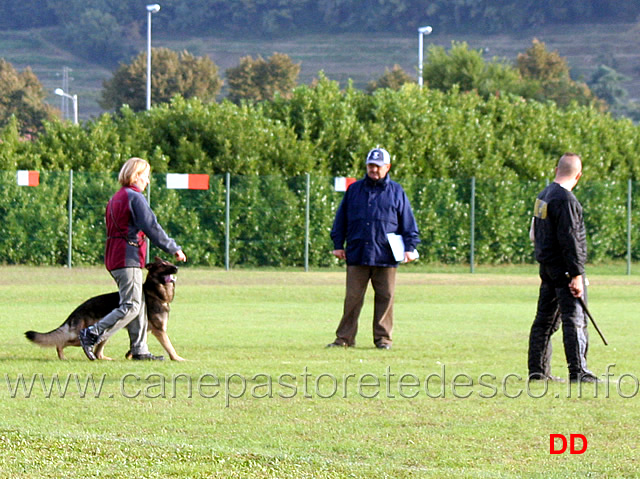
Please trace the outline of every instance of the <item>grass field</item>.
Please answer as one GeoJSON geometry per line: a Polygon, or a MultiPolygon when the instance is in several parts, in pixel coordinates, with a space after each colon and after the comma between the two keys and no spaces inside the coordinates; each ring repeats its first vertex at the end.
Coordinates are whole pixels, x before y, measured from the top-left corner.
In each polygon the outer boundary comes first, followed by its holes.
{"type": "MultiPolygon", "coordinates": [[[[435,273],[406,268],[398,276],[394,346],[391,351],[377,351],[371,343],[371,293],[366,300],[356,349],[327,350],[342,309],[344,272],[226,271],[183,268],[179,274],[169,331],[175,347],[188,362],[135,363],[122,358],[128,348],[126,332],[117,333],[104,350],[116,360],[89,363],[79,348],[66,348],[67,361],[58,361],[54,349],[41,349],[24,339],[25,330],[47,331],[58,326],[77,304],[92,295],[115,289],[103,268],[82,269],[1,267],[0,300],[4,306],[0,328],[0,474],[1,478],[88,477],[117,478],[194,478],[491,477],[637,477],[639,409],[637,405],[640,362],[637,351],[640,276],[609,275],[610,269],[593,269],[590,291],[591,309],[611,344],[606,348],[592,332],[589,359],[591,369],[602,375],[609,369],[611,377],[595,391],[593,386],[526,384],[527,333],[534,313],[538,283],[533,265],[473,274],[435,273]],[[580,455],[550,455],[550,434],[583,434],[588,440],[588,450],[580,455]]],[[[554,374],[566,375],[559,334],[555,339],[554,374]]],[[[160,345],[150,336],[151,352],[161,353],[160,345]]]]}

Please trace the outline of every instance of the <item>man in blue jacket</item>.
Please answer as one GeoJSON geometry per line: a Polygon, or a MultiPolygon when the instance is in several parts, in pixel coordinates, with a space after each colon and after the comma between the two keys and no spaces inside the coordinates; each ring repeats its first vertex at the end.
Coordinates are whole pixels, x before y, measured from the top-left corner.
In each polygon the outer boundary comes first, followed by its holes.
{"type": "Polygon", "coordinates": [[[396,273],[398,262],[394,256],[387,234],[394,233],[401,236],[404,247],[404,262],[415,260],[415,247],[420,242],[417,225],[408,199],[402,187],[387,176],[391,166],[389,153],[384,148],[374,148],[368,154],[366,160],[367,175],[349,187],[338,209],[331,232],[334,245],[333,255],[347,262],[346,292],[343,315],[336,332],[336,339],[326,347],[354,347],[359,315],[363,304],[366,290],[370,280],[375,293],[373,323],[374,344],[380,349],[390,349],[392,344],[393,306],[396,273]]]}

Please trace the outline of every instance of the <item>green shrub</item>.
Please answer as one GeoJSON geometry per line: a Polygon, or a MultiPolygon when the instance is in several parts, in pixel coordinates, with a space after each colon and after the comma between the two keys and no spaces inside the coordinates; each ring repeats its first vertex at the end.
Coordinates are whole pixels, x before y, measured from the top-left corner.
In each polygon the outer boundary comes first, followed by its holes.
{"type": "MultiPolygon", "coordinates": [[[[122,163],[132,155],[147,158],[152,165],[151,204],[168,233],[184,246],[191,264],[222,266],[225,262],[226,173],[231,174],[230,264],[237,265],[303,266],[305,258],[306,173],[309,177],[309,265],[318,266],[335,265],[329,233],[342,194],[333,191],[333,176],[363,176],[365,152],[379,143],[393,154],[391,177],[403,185],[412,203],[422,235],[420,251],[424,262],[467,263],[471,255],[471,177],[476,180],[474,261],[481,263],[520,263],[533,261],[528,229],[534,197],[552,177],[558,157],[568,149],[584,156],[584,176],[575,192],[585,208],[590,260],[599,261],[623,258],[627,253],[627,186],[630,179],[636,182],[640,172],[637,146],[640,142],[640,129],[627,120],[617,120],[589,108],[575,106],[561,110],[551,103],[544,104],[513,97],[481,97],[474,93],[440,92],[408,84],[399,90],[379,89],[370,95],[348,86],[345,90],[321,75],[316,85],[298,87],[290,99],[279,98],[254,105],[204,104],[196,99],[175,98],[172,102],[138,114],[125,107],[115,115],[106,115],[78,126],[54,121],[38,139],[24,142],[11,122],[0,134],[0,183],[4,194],[0,200],[0,261],[4,263],[65,264],[67,255],[67,210],[69,171],[74,170],[73,237],[74,264],[96,264],[102,261],[104,242],[104,207],[118,186],[115,177],[122,163]],[[210,174],[209,191],[167,190],[163,181],[166,172],[210,174]],[[40,169],[41,185],[37,188],[17,188],[15,169],[40,169]]],[[[640,257],[640,239],[634,228],[631,237],[633,259],[640,257]]],[[[640,213],[632,211],[633,226],[640,222],[640,213]]],[[[640,194],[633,190],[634,206],[640,194]]]]}

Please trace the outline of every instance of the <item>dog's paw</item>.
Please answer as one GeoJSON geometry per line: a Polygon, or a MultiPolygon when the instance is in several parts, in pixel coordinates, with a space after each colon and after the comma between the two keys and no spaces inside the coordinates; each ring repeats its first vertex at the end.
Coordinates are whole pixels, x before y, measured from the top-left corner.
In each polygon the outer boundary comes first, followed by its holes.
{"type": "Polygon", "coordinates": [[[170,359],[174,361],[185,361],[187,360],[179,356],[176,355],[170,358],[170,359]]]}
{"type": "Polygon", "coordinates": [[[96,359],[101,360],[112,361],[113,359],[113,358],[102,355],[98,355],[100,356],[96,356],[96,359]]]}

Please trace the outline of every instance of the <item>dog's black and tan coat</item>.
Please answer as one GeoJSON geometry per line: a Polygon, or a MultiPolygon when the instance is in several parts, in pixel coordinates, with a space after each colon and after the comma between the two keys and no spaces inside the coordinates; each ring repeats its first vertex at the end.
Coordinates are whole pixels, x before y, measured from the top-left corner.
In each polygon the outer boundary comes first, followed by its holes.
{"type": "MultiPolygon", "coordinates": [[[[148,272],[143,287],[146,305],[149,330],[158,340],[172,360],[180,361],[185,360],[177,354],[167,334],[167,327],[170,309],[170,303],[174,300],[175,288],[175,278],[178,268],[173,264],[156,257],[154,262],[146,265],[148,272]]],[[[81,330],[96,323],[119,305],[119,292],[114,292],[93,297],[78,306],[58,328],[47,333],[41,333],[29,330],[25,334],[28,339],[42,347],[56,347],[59,359],[65,359],[63,349],[68,346],[80,346],[78,334],[81,330]]],[[[103,351],[106,341],[98,344],[95,349],[96,359],[111,359],[104,355],[103,351]]],[[[126,357],[130,359],[131,353],[127,352],[126,357]]]]}

